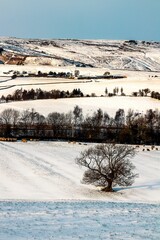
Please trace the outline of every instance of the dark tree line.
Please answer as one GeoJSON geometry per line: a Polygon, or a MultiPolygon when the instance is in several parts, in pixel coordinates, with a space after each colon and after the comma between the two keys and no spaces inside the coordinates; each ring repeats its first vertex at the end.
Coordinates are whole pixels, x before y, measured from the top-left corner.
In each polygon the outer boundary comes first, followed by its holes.
{"type": "Polygon", "coordinates": [[[138,92],[134,92],[133,91],[132,96],[138,97],[136,96],[143,97],[149,96],[147,95],[152,92],[151,91],[149,88],[144,88],[146,89],[139,89],[139,91],[138,92]]]}
{"type": "Polygon", "coordinates": [[[158,92],[152,91],[151,94],[151,98],[152,98],[160,100],[160,93],[158,92]]]}
{"type": "MultiPolygon", "coordinates": [[[[13,94],[9,94],[6,96],[2,95],[0,99],[1,102],[16,101],[36,100],[39,99],[48,99],[67,98],[80,97],[84,97],[84,95],[82,91],[78,88],[79,89],[73,89],[71,92],[62,90],[55,90],[55,89],[48,91],[42,90],[41,88],[35,89],[26,90],[21,88],[22,89],[19,89],[15,90],[13,94]]],[[[133,91],[132,96],[137,97],[146,97],[150,92],[150,97],[153,98],[160,100],[160,94],[159,92],[151,91],[147,88],[145,89],[139,90],[138,92],[134,92],[133,91]]],[[[125,96],[122,86],[119,90],[118,86],[113,89],[113,93],[109,93],[107,88],[105,88],[105,95],[109,97],[116,96],[117,96],[119,92],[121,96],[125,96]]],[[[96,94],[94,93],[90,94],[92,95],[87,94],[86,97],[96,97],[96,94]]]]}
{"type": "Polygon", "coordinates": [[[149,95],[147,94],[150,94],[150,97],[153,98],[160,100],[160,93],[155,91],[152,91],[148,88],[144,88],[146,89],[140,89],[138,92],[134,92],[133,91],[132,96],[138,97],[137,96],[141,97],[145,97],[149,95]]]}
{"type": "MultiPolygon", "coordinates": [[[[51,71],[47,73],[48,72],[44,72],[38,71],[38,73],[29,73],[26,71],[21,71],[23,72],[17,71],[13,71],[12,79],[19,77],[45,77],[49,78],[47,77],[58,78],[63,78],[74,79],[74,78],[78,73],[78,69],[77,71],[76,69],[75,74],[73,74],[70,72],[58,72],[58,73],[51,71]]],[[[0,49],[0,53],[1,55],[1,51],[0,49]]],[[[6,72],[6,74],[8,73],[10,72],[6,72]]]]}
{"type": "Polygon", "coordinates": [[[40,89],[33,89],[29,90],[17,89],[13,94],[9,94],[6,96],[3,95],[1,98],[1,101],[5,102],[12,101],[21,101],[30,100],[45,99],[49,99],[66,98],[79,97],[83,97],[83,94],[80,89],[73,89],[73,91],[69,92],[70,91],[65,91],[55,90],[45,91],[39,88],[40,89]]]}
{"type": "Polygon", "coordinates": [[[130,110],[125,114],[124,110],[122,109],[117,110],[114,117],[109,116],[108,112],[104,112],[100,108],[90,116],[84,116],[82,109],[76,105],[72,112],[62,113],[55,112],[49,113],[46,117],[32,109],[30,110],[25,110],[21,112],[13,109],[7,109],[0,113],[0,137],[32,138],[47,139],[62,139],[71,140],[88,141],[107,142],[133,144],[160,144],[160,112],[157,110],[148,109],[144,115],[130,110]]]}

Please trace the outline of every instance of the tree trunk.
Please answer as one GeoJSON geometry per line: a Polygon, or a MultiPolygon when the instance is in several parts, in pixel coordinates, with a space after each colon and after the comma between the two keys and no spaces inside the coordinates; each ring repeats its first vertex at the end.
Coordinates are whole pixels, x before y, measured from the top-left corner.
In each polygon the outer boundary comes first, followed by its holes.
{"type": "Polygon", "coordinates": [[[112,185],[112,180],[109,180],[108,182],[108,186],[103,188],[102,187],[102,191],[109,192],[113,192],[112,185]]]}

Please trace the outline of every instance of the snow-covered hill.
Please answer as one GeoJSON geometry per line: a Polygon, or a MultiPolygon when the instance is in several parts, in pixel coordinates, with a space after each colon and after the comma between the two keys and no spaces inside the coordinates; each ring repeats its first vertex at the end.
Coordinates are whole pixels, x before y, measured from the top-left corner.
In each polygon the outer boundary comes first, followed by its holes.
{"type": "Polygon", "coordinates": [[[0,60],[6,64],[31,64],[40,65],[63,66],[69,66],[74,65],[78,67],[104,67],[113,70],[113,69],[130,70],[155,71],[160,71],[160,57],[159,53],[160,49],[160,42],[133,41],[135,40],[123,41],[101,40],[92,40],[58,39],[47,40],[37,39],[28,39],[6,38],[0,38],[0,54],[1,52],[0,60]]]}
{"type": "MultiPolygon", "coordinates": [[[[160,75],[156,72],[160,70],[160,58],[159,53],[160,47],[160,43],[152,42],[89,40],[40,40],[8,38],[0,38],[0,61],[5,62],[0,67],[0,96],[4,95],[11,94],[17,89],[21,88],[25,89],[38,88],[45,90],[57,89],[70,91],[74,88],[80,88],[86,94],[90,94],[94,93],[98,96],[104,95],[105,88],[112,92],[115,87],[121,88],[122,86],[126,95],[131,95],[133,91],[137,91],[143,88],[150,88],[151,91],[160,91],[160,75]],[[94,74],[104,74],[107,68],[114,74],[122,74],[127,76],[127,78],[114,80],[84,81],[81,82],[76,79],[28,78],[21,78],[11,79],[11,75],[5,75],[5,73],[13,70],[37,72],[38,71],[63,71],[62,69],[74,71],[76,66],[83,73],[90,75],[94,74]],[[15,64],[22,64],[20,67],[15,64]]],[[[156,201],[160,202],[159,161],[160,152],[156,151],[144,152],[140,151],[134,160],[137,170],[140,174],[140,178],[136,180],[134,186],[128,189],[120,190],[115,194],[107,195],[98,191],[92,186],[85,186],[80,183],[84,170],[75,165],[74,158],[87,146],[76,144],[72,144],[57,142],[17,143],[8,143],[0,142],[0,150],[1,154],[0,167],[0,199],[27,199],[32,200],[85,199],[94,199],[136,201],[156,201]]],[[[59,99],[55,100],[43,100],[20,102],[2,103],[0,112],[9,107],[21,110],[32,108],[45,115],[52,111],[65,112],[73,109],[76,104],[83,108],[85,114],[89,114],[95,111],[99,108],[113,116],[118,108],[124,108],[126,112],[130,108],[142,112],[149,108],[154,109],[160,109],[158,100],[147,98],[122,97],[118,96],[113,98],[100,97],[90,98],[59,99]]]]}
{"type": "MultiPolygon", "coordinates": [[[[92,144],[90,143],[60,142],[0,142],[0,230],[0,240],[53,239],[88,239],[128,239],[133,240],[137,239],[154,240],[159,238],[160,177],[160,147],[143,146],[137,148],[137,154],[132,161],[139,175],[132,187],[121,188],[117,186],[114,193],[105,193],[91,185],[82,185],[81,180],[85,169],[76,165],[75,160],[79,153],[92,144]]],[[[33,108],[40,113],[46,115],[52,111],[67,112],[73,109],[76,104],[83,108],[83,113],[90,115],[99,108],[113,116],[118,109],[122,108],[126,111],[130,108],[143,113],[148,109],[160,109],[160,101],[146,97],[130,97],[133,91],[148,88],[152,91],[160,91],[160,43],[155,42],[135,41],[77,40],[58,40],[5,38],[0,37],[0,96],[11,94],[17,89],[35,89],[40,88],[44,90],[58,89],[71,91],[75,88],[80,88],[85,95],[94,93],[99,97],[27,101],[3,103],[0,104],[0,114],[4,109],[13,108],[21,111],[28,108],[33,108]],[[43,78],[27,77],[12,79],[11,77],[14,71],[33,73],[40,71],[49,73],[49,71],[61,72],[62,71],[74,73],[75,69],[79,69],[81,74],[90,76],[97,75],[102,75],[108,70],[113,74],[121,74],[127,77],[123,79],[90,81],[74,79],[43,78]],[[111,98],[103,96],[106,87],[110,93],[115,87],[122,88],[127,96],[119,96],[111,98]]]]}
{"type": "Polygon", "coordinates": [[[59,142],[29,142],[25,143],[19,142],[10,143],[0,142],[0,150],[1,154],[0,165],[0,174],[1,178],[0,183],[0,200],[70,200],[95,200],[118,201],[145,202],[160,202],[160,182],[159,178],[160,166],[159,161],[160,153],[159,148],[154,150],[149,147],[142,147],[145,149],[150,148],[151,151],[142,151],[142,148],[138,148],[138,152],[133,161],[136,167],[136,172],[139,173],[139,178],[137,178],[133,186],[122,189],[118,188],[116,193],[106,193],[102,192],[90,185],[83,185],[81,182],[82,177],[85,169],[81,168],[75,163],[75,159],[79,154],[82,151],[91,144],[59,142]]]}
{"type": "Polygon", "coordinates": [[[100,108],[101,108],[103,112],[107,112],[111,117],[114,117],[117,110],[121,108],[125,110],[126,116],[129,109],[131,109],[139,113],[145,114],[147,110],[151,109],[156,110],[160,110],[160,101],[147,97],[141,98],[143,97],[115,97],[111,98],[107,97],[93,97],[87,98],[83,97],[85,98],[79,98],[59,99],[37,100],[25,101],[13,102],[0,104],[0,114],[3,110],[7,109],[11,109],[10,108],[23,112],[23,110],[30,109],[34,109],[41,114],[47,117],[48,114],[52,112],[67,113],[71,111],[73,111],[74,107],[77,105],[82,108],[84,116],[90,115],[88,116],[90,116],[100,108]]]}

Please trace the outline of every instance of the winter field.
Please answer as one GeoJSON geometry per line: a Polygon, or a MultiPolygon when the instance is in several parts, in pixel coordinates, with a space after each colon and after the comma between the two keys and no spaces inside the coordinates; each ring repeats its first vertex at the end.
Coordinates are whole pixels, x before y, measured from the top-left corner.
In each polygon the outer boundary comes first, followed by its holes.
{"type": "Polygon", "coordinates": [[[155,240],[159,239],[160,231],[159,227],[160,221],[160,210],[159,205],[151,204],[117,203],[94,201],[90,202],[82,201],[75,202],[71,201],[65,202],[0,202],[0,223],[1,227],[0,236],[1,240],[11,239],[16,240],[24,239],[35,240],[42,240],[46,239],[61,240],[79,239],[90,240],[104,239],[119,240],[155,240]]]}
{"type": "Polygon", "coordinates": [[[154,109],[160,109],[160,101],[146,97],[140,98],[142,97],[111,97],[113,98],[105,97],[91,97],[87,98],[83,97],[85,98],[70,98],[66,100],[67,99],[45,100],[40,100],[26,101],[18,102],[4,103],[0,104],[0,110],[2,111],[9,108],[12,108],[22,112],[25,109],[34,109],[45,116],[52,112],[68,113],[69,111],[73,111],[74,107],[77,105],[83,109],[84,116],[85,115],[92,115],[94,111],[95,112],[100,108],[104,111],[108,113],[111,117],[114,117],[116,112],[119,108],[124,109],[127,114],[128,109],[133,109],[135,112],[144,113],[147,111],[145,110],[154,109]]]}
{"type": "Polygon", "coordinates": [[[137,154],[133,160],[136,167],[136,171],[139,175],[132,187],[123,188],[116,187],[116,193],[106,193],[102,192],[90,185],[82,185],[81,180],[85,169],[81,168],[75,163],[75,159],[81,151],[92,144],[57,142],[30,142],[24,143],[20,142],[8,143],[0,142],[1,159],[0,164],[0,174],[1,178],[0,189],[0,239],[5,240],[12,239],[16,240],[23,239],[41,239],[127,239],[143,239],[154,240],[158,239],[160,233],[159,229],[160,219],[160,182],[159,178],[160,166],[159,162],[160,150],[142,151],[142,148],[137,148],[137,154]]]}
{"type": "MultiPolygon", "coordinates": [[[[40,113],[46,116],[49,113],[54,111],[61,112],[65,112],[72,111],[75,105],[79,105],[83,110],[84,114],[90,115],[99,108],[111,115],[114,116],[115,112],[120,108],[124,109],[127,112],[130,108],[138,112],[143,113],[149,109],[160,109],[160,101],[149,97],[131,97],[132,92],[142,89],[148,88],[152,91],[160,91],[160,75],[157,73],[131,71],[113,70],[112,73],[117,74],[126,75],[128,78],[109,80],[104,79],[96,80],[59,79],[51,78],[36,78],[28,77],[13,79],[9,76],[2,76],[4,71],[14,70],[23,71],[25,70],[35,72],[39,70],[49,72],[50,70],[55,71],[70,71],[68,70],[74,71],[74,67],[53,68],[45,66],[41,67],[29,66],[15,66],[5,65],[0,67],[0,96],[4,95],[13,94],[15,90],[22,88],[28,90],[32,88],[35,89],[40,88],[47,91],[54,89],[57,90],[71,91],[79,88],[85,95],[95,93],[97,97],[60,99],[52,100],[41,100],[20,102],[2,103],[0,105],[0,111],[9,108],[13,108],[21,111],[25,109],[29,109],[33,108],[40,113]],[[105,90],[107,87],[108,92],[112,92],[115,87],[119,88],[119,94],[115,97],[105,97],[105,90]],[[126,95],[125,97],[120,96],[120,91],[121,87],[126,95]]],[[[80,68],[81,74],[95,75],[99,75],[104,73],[107,69],[89,68],[80,68]]]]}
{"type": "MultiPolygon", "coordinates": [[[[107,86],[108,92],[112,92],[115,87],[119,87],[119,91],[123,86],[123,92],[127,95],[131,95],[133,91],[138,91],[141,89],[149,88],[152,91],[160,91],[160,74],[156,72],[127,71],[127,70],[110,70],[103,68],[76,68],[71,66],[69,67],[62,67],[40,66],[30,66],[0,65],[0,95],[5,95],[13,93],[17,89],[24,89],[28,90],[32,88],[36,89],[40,88],[48,91],[52,89],[55,89],[67,91],[67,90],[71,91],[75,88],[80,88],[84,95],[94,93],[98,96],[105,95],[105,89],[107,86]],[[45,78],[25,77],[21,78],[19,77],[15,79],[11,79],[10,75],[8,76],[3,73],[8,72],[12,70],[21,72],[25,71],[29,72],[36,73],[40,71],[48,73],[49,71],[58,72],[70,72],[74,73],[75,69],[78,69],[80,72],[80,74],[90,76],[103,75],[106,71],[110,71],[111,74],[117,75],[121,75],[126,76],[126,78],[118,79],[113,79],[85,80],[71,79],[45,78]]],[[[119,93],[120,96],[120,90],[119,93]]]]}
{"type": "MultiPolygon", "coordinates": [[[[48,240],[57,239],[62,240],[79,239],[144,240],[155,240],[159,239],[160,232],[159,228],[160,222],[160,148],[158,145],[157,149],[151,150],[151,146],[142,146],[137,149],[137,154],[133,160],[136,167],[136,171],[139,175],[132,187],[122,188],[117,185],[115,193],[105,193],[90,185],[82,185],[81,180],[85,169],[81,168],[75,164],[75,159],[81,151],[92,144],[82,143],[54,142],[28,142],[24,143],[20,142],[0,142],[0,150],[1,154],[0,167],[0,240],[48,240]],[[146,151],[148,147],[151,151],[146,151]]],[[[61,79],[35,78],[19,78],[12,80],[4,75],[3,72],[8,70],[47,71],[56,69],[57,68],[43,66],[17,66],[5,65],[0,67],[0,96],[12,93],[17,89],[24,88],[22,89],[40,88],[44,90],[58,89],[71,91],[75,88],[80,88],[84,94],[88,94],[95,93],[98,97],[33,101],[4,103],[0,103],[0,112],[7,108],[13,108],[21,111],[25,109],[29,109],[33,108],[40,113],[46,115],[51,112],[55,111],[60,112],[67,112],[73,109],[76,104],[82,107],[85,114],[91,114],[99,108],[113,116],[118,109],[123,108],[126,112],[129,108],[142,113],[149,109],[156,109],[160,110],[160,101],[146,97],[123,97],[119,96],[110,98],[100,96],[104,94],[106,86],[111,93],[115,87],[123,88],[125,94],[129,95],[134,91],[141,89],[148,88],[152,91],[160,91],[160,76],[159,72],[149,72],[114,70],[110,73],[126,75],[128,78],[113,80],[84,81],[61,79]]],[[[81,74],[103,74],[107,69],[80,68],[81,74]]],[[[68,67],[58,68],[57,71],[69,70],[74,71],[75,67],[68,67]]]]}

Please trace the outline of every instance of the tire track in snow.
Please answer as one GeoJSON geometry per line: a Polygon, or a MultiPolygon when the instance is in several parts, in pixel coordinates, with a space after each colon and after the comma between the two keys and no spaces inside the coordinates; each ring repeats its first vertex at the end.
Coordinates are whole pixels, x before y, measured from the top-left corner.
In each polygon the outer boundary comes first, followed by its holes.
{"type": "MultiPolygon", "coordinates": [[[[52,185],[53,189],[58,187],[61,192],[66,191],[72,195],[74,191],[82,192],[79,190],[83,188],[82,187],[78,185],[73,181],[69,178],[65,176],[61,173],[65,171],[65,169],[59,170],[59,168],[55,165],[48,162],[42,157],[42,158],[35,156],[35,153],[29,153],[29,151],[25,152],[23,149],[19,149],[16,147],[11,146],[7,143],[0,143],[1,148],[2,147],[13,155],[18,156],[18,160],[24,167],[24,169],[27,168],[34,174],[36,179],[39,179],[39,177],[42,182],[42,184],[44,180],[48,185],[52,185]]],[[[26,178],[23,174],[25,173],[23,172],[19,172],[17,173],[16,174],[18,178],[19,178],[21,183],[28,183],[32,186],[36,188],[36,189],[40,187],[41,188],[40,184],[39,184],[32,182],[32,178],[26,178]]]]}

